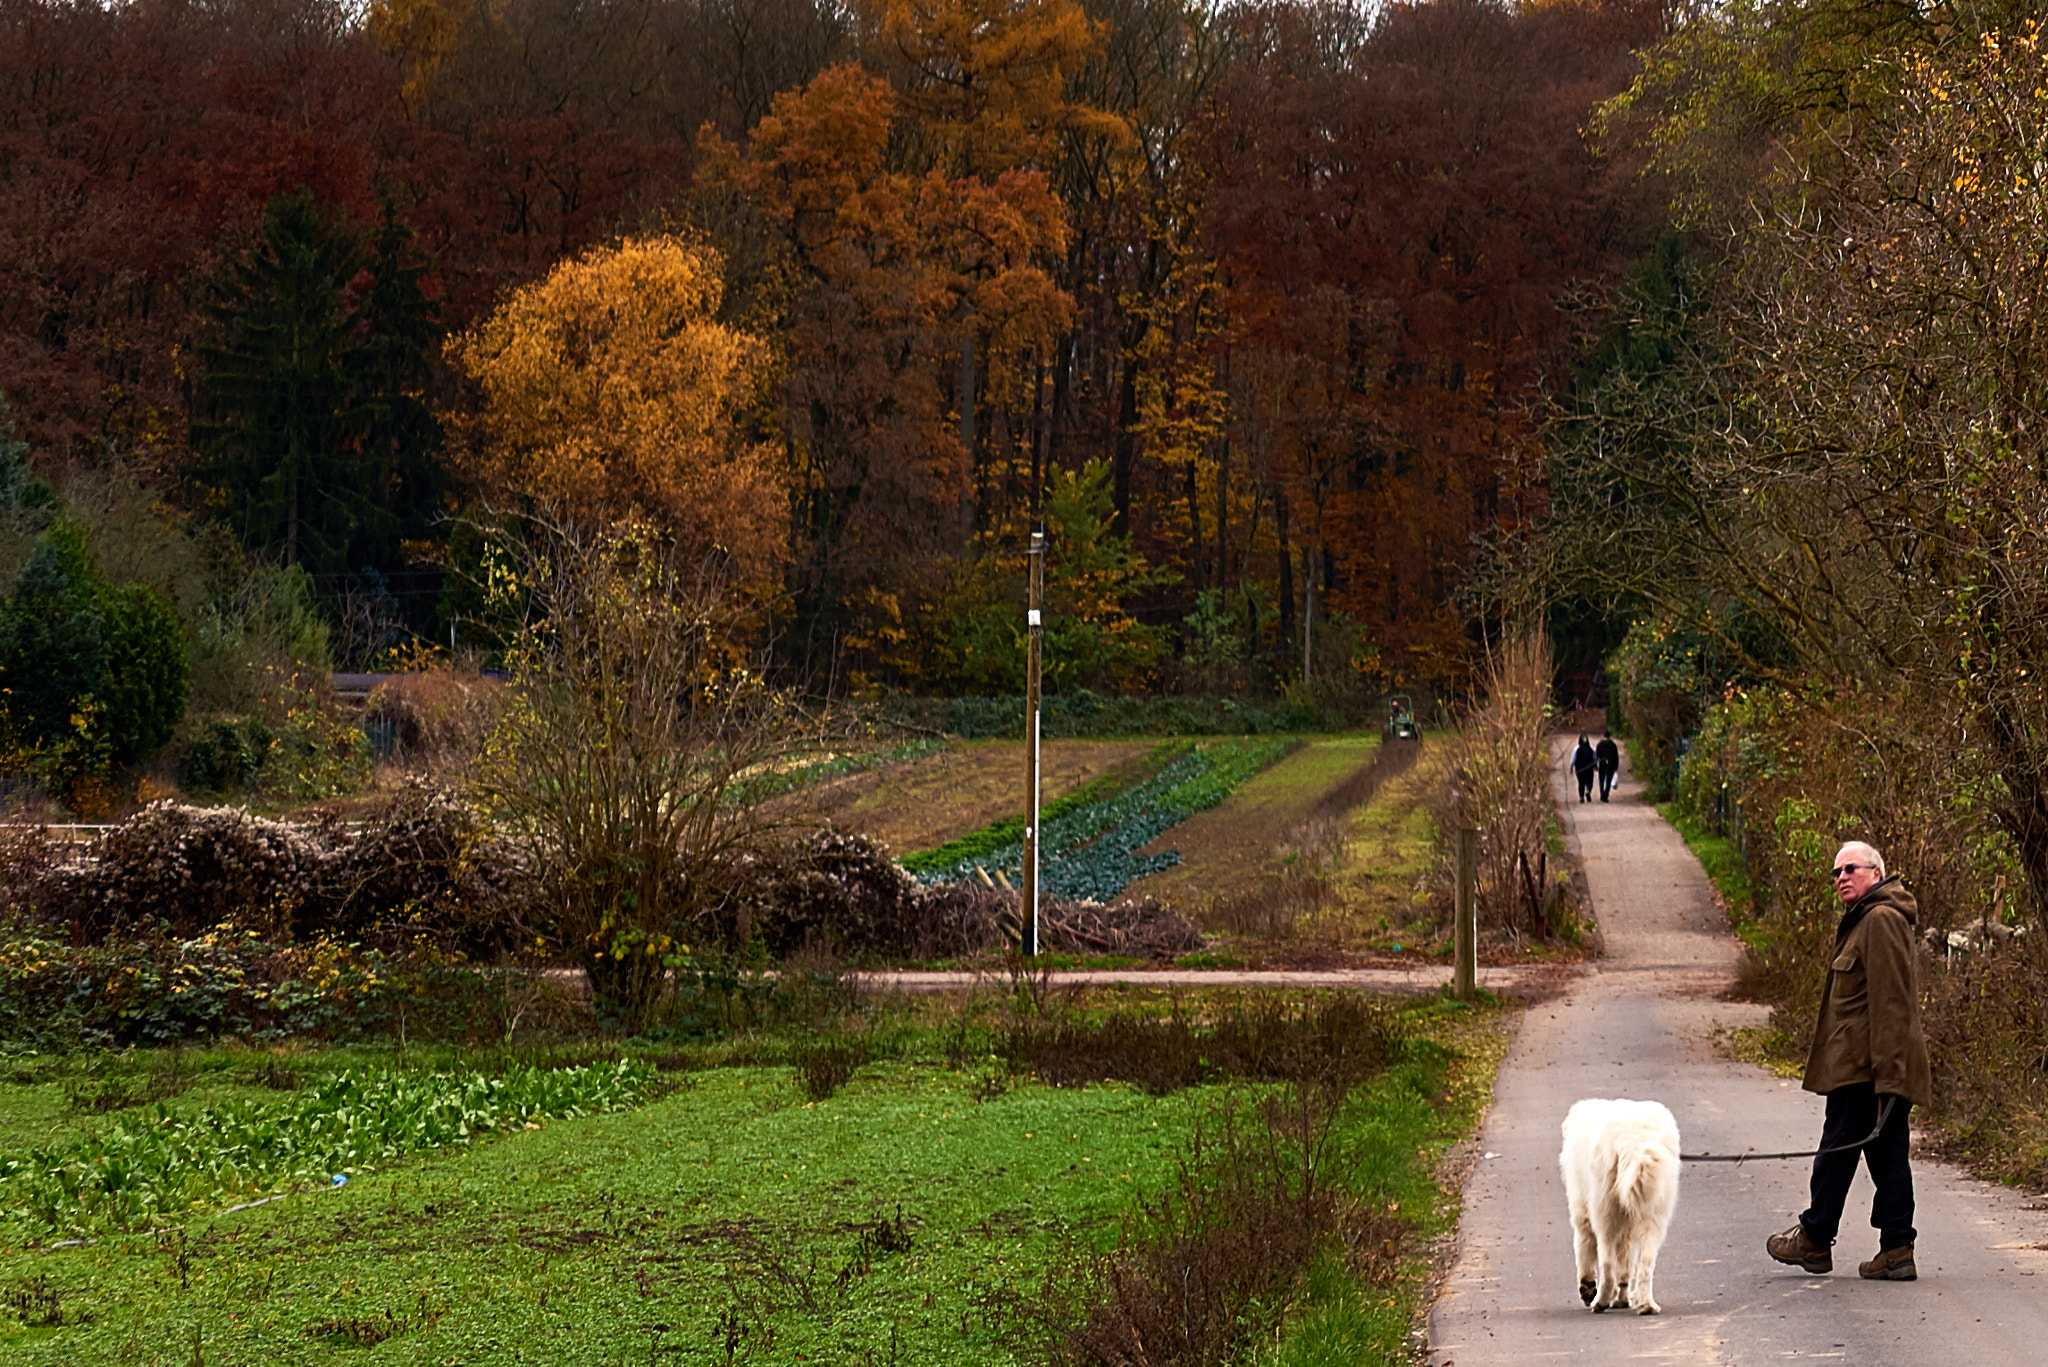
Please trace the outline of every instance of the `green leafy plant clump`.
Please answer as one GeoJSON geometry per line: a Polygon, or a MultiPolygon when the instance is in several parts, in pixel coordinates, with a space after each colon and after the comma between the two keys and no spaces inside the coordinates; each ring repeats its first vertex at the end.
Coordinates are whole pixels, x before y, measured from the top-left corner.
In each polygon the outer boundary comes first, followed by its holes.
{"type": "Polygon", "coordinates": [[[622,1063],[558,1069],[518,1068],[497,1076],[344,1071],[275,1102],[231,1102],[182,1115],[163,1103],[68,1146],[0,1158],[0,1216],[21,1235],[141,1230],[176,1221],[187,1214],[306,1185],[324,1187],[340,1176],[407,1154],[457,1144],[551,1119],[617,1110],[638,1104],[655,1090],[656,1071],[643,1063],[622,1063]]]}
{"type": "MultiPolygon", "coordinates": [[[[1276,738],[1249,738],[1190,750],[1151,779],[1112,796],[1041,814],[1041,885],[1048,893],[1077,899],[1112,900],[1134,881],[1180,862],[1177,850],[1142,856],[1137,851],[1194,814],[1217,805],[1241,783],[1285,754],[1290,742],[1276,738]]],[[[959,881],[972,875],[977,865],[1014,874],[1021,868],[1021,840],[1013,838],[999,847],[943,867],[918,870],[918,877],[928,883],[959,881]]]]}

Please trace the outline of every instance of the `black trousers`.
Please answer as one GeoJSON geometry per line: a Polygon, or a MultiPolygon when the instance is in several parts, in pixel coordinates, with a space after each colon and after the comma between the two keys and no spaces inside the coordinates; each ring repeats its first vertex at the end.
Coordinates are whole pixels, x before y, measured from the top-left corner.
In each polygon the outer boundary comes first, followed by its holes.
{"type": "MultiPolygon", "coordinates": [[[[1799,1218],[1811,1240],[1825,1246],[1833,1243],[1859,1159],[1867,1165],[1876,1189],[1870,1222],[1880,1233],[1880,1252],[1915,1242],[1913,1185],[1909,1165],[1909,1101],[1897,1097],[1878,1137],[1862,1149],[1825,1154],[1814,1159],[1810,1188],[1811,1205],[1799,1218]]],[[[1820,1148],[1856,1143],[1871,1133],[1877,1122],[1881,1101],[1870,1082],[1848,1085],[1828,1093],[1820,1148]]]]}
{"type": "Polygon", "coordinates": [[[1617,778],[1617,771],[1603,768],[1598,771],[1600,800],[1604,802],[1609,800],[1609,794],[1617,778]]]}
{"type": "Polygon", "coordinates": [[[1594,779],[1594,771],[1588,770],[1574,770],[1578,782],[1579,798],[1581,802],[1589,801],[1592,795],[1594,779]]]}

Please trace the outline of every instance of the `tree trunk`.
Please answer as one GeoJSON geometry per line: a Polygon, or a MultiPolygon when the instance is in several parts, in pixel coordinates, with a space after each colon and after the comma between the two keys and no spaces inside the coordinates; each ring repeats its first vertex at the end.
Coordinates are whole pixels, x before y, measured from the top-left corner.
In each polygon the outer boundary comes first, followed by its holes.
{"type": "Polygon", "coordinates": [[[1290,536],[1289,507],[1285,488],[1275,490],[1274,507],[1279,546],[1278,623],[1278,641],[1275,654],[1281,659],[1281,671],[1284,678],[1285,660],[1294,638],[1295,609],[1293,575],[1293,554],[1290,536]]]}
{"type": "Polygon", "coordinates": [[[969,482],[969,492],[961,510],[965,538],[971,541],[976,522],[973,491],[979,488],[981,466],[977,451],[976,406],[977,399],[976,342],[972,332],[963,326],[959,379],[959,437],[971,470],[976,472],[977,478],[969,482]]]}
{"type": "MultiPolygon", "coordinates": [[[[1136,436],[1139,363],[1135,355],[1135,341],[1125,348],[1119,392],[1118,414],[1113,449],[1111,476],[1113,511],[1110,531],[1113,536],[1128,536],[1131,481],[1136,436]]],[[[1142,328],[1137,337],[1142,340],[1142,328]]]]}
{"type": "Polygon", "coordinates": [[[1227,434],[1219,439],[1216,503],[1216,546],[1217,564],[1216,585],[1219,591],[1227,586],[1228,491],[1230,468],[1230,442],[1227,434]]]}

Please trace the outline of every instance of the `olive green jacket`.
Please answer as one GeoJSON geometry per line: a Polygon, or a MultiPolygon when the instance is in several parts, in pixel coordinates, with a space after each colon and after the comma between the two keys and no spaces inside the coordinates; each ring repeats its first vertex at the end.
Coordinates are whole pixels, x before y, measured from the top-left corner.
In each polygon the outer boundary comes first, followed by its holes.
{"type": "Polygon", "coordinates": [[[1921,1024],[1914,896],[1893,876],[1879,883],[1846,910],[1839,925],[1803,1083],[1806,1090],[1824,1094],[1851,1083],[1872,1082],[1878,1095],[1899,1095],[1920,1106],[1932,1101],[1929,1059],[1921,1024]]]}

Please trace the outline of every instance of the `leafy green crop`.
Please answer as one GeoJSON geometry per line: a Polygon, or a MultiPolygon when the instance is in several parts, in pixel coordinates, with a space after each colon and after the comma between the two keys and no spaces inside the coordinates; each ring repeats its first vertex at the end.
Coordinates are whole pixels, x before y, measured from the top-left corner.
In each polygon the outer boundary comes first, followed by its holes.
{"type": "Polygon", "coordinates": [[[644,1063],[625,1062],[554,1070],[519,1068],[498,1076],[346,1071],[308,1086],[279,1102],[231,1102],[182,1116],[164,1103],[72,1145],[0,1158],[0,1218],[62,1232],[145,1229],[189,1214],[309,1183],[319,1185],[401,1155],[458,1143],[539,1121],[620,1109],[636,1105],[654,1090],[655,1071],[644,1063]]]}
{"type": "MultiPolygon", "coordinates": [[[[1041,882],[1046,891],[1062,896],[1109,901],[1135,880],[1180,862],[1177,850],[1142,856],[1135,852],[1187,818],[1219,803],[1243,781],[1283,756],[1289,743],[1281,739],[1243,739],[1187,752],[1148,781],[1109,797],[1047,809],[1042,813],[1041,882]]],[[[1021,868],[1022,819],[1016,819],[1014,829],[1003,842],[942,865],[907,867],[926,883],[957,881],[971,875],[976,865],[1013,873],[1021,868]]]]}
{"type": "MultiPolygon", "coordinates": [[[[900,861],[905,870],[921,876],[936,871],[957,869],[964,871],[928,881],[955,881],[978,864],[983,865],[1009,847],[1020,847],[1027,818],[1021,815],[1002,819],[934,849],[910,853],[900,861]]],[[[1041,808],[1040,821],[1049,825],[1068,814],[1111,797],[1124,787],[1122,776],[1112,773],[1101,776],[1041,808]]],[[[1156,763],[1193,753],[1193,743],[1182,741],[1161,746],[1152,753],[1156,763]]],[[[1013,866],[1017,856],[1010,855],[1013,866]]]]}
{"type": "Polygon", "coordinates": [[[837,755],[774,772],[756,775],[736,786],[732,801],[748,803],[760,802],[827,780],[861,772],[885,764],[920,759],[944,749],[945,741],[920,739],[901,743],[882,749],[837,755]]]}

